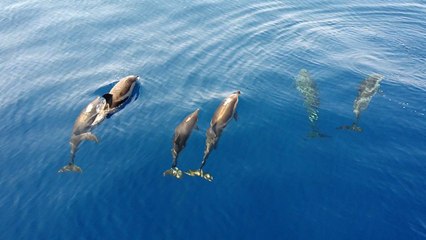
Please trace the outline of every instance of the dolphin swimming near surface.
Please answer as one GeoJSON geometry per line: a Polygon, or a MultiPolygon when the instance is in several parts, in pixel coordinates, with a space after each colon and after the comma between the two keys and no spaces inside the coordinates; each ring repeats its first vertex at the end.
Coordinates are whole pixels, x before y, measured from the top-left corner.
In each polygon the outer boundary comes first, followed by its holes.
{"type": "Polygon", "coordinates": [[[320,102],[317,89],[316,84],[311,78],[309,72],[305,69],[301,69],[298,75],[295,79],[297,90],[300,92],[304,99],[304,103],[307,112],[311,127],[311,131],[309,135],[311,137],[324,137],[327,135],[320,133],[317,126],[317,122],[319,118],[319,110],[318,110],[320,102]]]}
{"type": "Polygon", "coordinates": [[[373,97],[376,93],[380,87],[380,83],[385,76],[378,74],[370,74],[365,80],[361,82],[360,87],[359,85],[358,95],[354,102],[353,109],[356,118],[352,125],[348,126],[342,126],[337,129],[346,129],[361,132],[362,130],[358,125],[359,120],[361,112],[367,108],[373,97]]]}
{"type": "Polygon", "coordinates": [[[209,181],[213,181],[213,176],[208,173],[204,173],[202,169],[204,166],[208,157],[213,149],[216,149],[219,139],[223,131],[227,125],[233,118],[236,120],[238,119],[238,115],[236,109],[238,102],[238,98],[240,94],[240,91],[236,91],[226,98],[221,103],[216,110],[210,122],[210,126],[207,130],[206,135],[206,143],[205,147],[204,154],[200,168],[197,170],[190,170],[185,174],[192,176],[198,176],[203,178],[209,181]]]}
{"type": "Polygon", "coordinates": [[[181,170],[177,168],[177,161],[179,154],[185,147],[187,141],[191,133],[194,128],[198,129],[197,124],[198,119],[199,109],[197,109],[187,116],[185,118],[175,129],[173,139],[173,147],[171,150],[173,158],[172,167],[164,172],[163,175],[170,175],[174,176],[179,179],[181,178],[183,174],[181,170]]]}
{"type": "Polygon", "coordinates": [[[105,106],[97,116],[93,124],[96,125],[103,121],[108,115],[114,113],[120,105],[127,101],[132,94],[137,81],[139,77],[134,75],[130,75],[119,80],[109,92],[111,96],[108,100],[105,106]]]}
{"type": "Polygon", "coordinates": [[[107,101],[111,101],[111,97],[109,94],[105,94],[104,96],[98,97],[86,106],[81,112],[75,121],[70,141],[71,149],[71,154],[69,164],[61,168],[58,172],[65,172],[69,171],[76,172],[82,172],[81,168],[76,165],[74,161],[75,159],[75,155],[81,142],[84,140],[96,141],[94,142],[98,143],[98,139],[95,135],[90,132],[95,125],[94,124],[95,119],[101,111],[107,105],[107,101]]]}

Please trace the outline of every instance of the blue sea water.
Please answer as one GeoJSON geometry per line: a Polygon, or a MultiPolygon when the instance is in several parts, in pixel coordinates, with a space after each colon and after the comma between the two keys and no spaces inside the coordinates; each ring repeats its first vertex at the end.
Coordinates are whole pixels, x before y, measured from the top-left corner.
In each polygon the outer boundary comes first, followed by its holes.
{"type": "Polygon", "coordinates": [[[0,117],[0,239],[426,239],[426,5],[424,1],[337,0],[241,1],[26,1],[3,0],[0,4],[0,117]],[[184,170],[197,168],[201,162],[205,141],[205,131],[218,104],[234,90],[242,90],[238,107],[239,119],[226,127],[217,149],[210,156],[205,169],[215,177],[213,182],[187,176],[180,180],[162,174],[171,164],[172,137],[174,129],[187,114],[200,107],[199,131],[194,131],[180,157],[179,167],[184,170]],[[97,96],[107,92],[120,78],[134,73],[141,77],[132,101],[92,131],[100,138],[100,143],[84,142],[77,153],[76,162],[83,170],[82,174],[60,174],[56,171],[69,161],[69,141],[74,121],[82,109],[97,96]],[[301,68],[306,68],[317,85],[320,101],[318,126],[329,138],[308,138],[310,127],[302,97],[296,88],[294,80],[301,68]],[[361,133],[335,129],[354,122],[353,102],[357,95],[359,85],[371,72],[384,75],[380,90],[360,117],[361,133]]]}

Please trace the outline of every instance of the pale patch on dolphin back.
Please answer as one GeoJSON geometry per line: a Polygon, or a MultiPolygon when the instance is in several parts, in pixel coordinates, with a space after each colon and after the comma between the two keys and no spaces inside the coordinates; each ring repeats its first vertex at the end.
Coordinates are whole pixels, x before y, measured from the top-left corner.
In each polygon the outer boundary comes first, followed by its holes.
{"type": "Polygon", "coordinates": [[[89,104],[86,108],[85,112],[87,113],[91,112],[94,106],[92,105],[94,104],[89,104]]]}
{"type": "Polygon", "coordinates": [[[225,105],[225,106],[231,103],[232,102],[232,98],[230,97],[228,97],[225,101],[223,105],[225,105]]]}

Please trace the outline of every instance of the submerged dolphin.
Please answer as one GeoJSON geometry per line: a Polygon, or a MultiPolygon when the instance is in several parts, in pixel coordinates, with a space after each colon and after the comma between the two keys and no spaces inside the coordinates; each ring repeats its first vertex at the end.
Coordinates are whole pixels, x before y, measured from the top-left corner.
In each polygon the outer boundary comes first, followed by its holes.
{"type": "Polygon", "coordinates": [[[197,170],[190,170],[185,174],[192,176],[199,176],[209,181],[213,181],[213,176],[208,173],[204,173],[202,169],[204,166],[208,157],[213,149],[217,148],[217,143],[223,131],[232,118],[236,120],[238,119],[238,115],[236,109],[238,102],[238,98],[240,94],[240,91],[236,91],[226,98],[221,103],[216,110],[211,120],[210,125],[206,133],[206,143],[205,147],[204,154],[200,168],[197,170]]]}
{"type": "Polygon", "coordinates": [[[86,106],[81,112],[77,118],[74,124],[70,141],[71,149],[71,154],[69,164],[61,168],[58,172],[65,172],[69,171],[78,172],[82,172],[81,168],[76,165],[74,161],[76,153],[80,144],[83,140],[87,140],[94,141],[98,144],[98,140],[96,136],[90,132],[94,126],[94,121],[103,108],[104,109],[107,104],[107,99],[109,100],[110,96],[107,94],[102,97],[98,97],[86,106]]]}
{"type": "Polygon", "coordinates": [[[117,110],[120,105],[127,101],[132,94],[137,81],[139,77],[138,76],[130,75],[119,80],[109,92],[108,94],[112,96],[107,100],[107,103],[98,115],[94,121],[94,125],[98,124],[104,120],[108,114],[112,114],[117,110]]]}
{"type": "Polygon", "coordinates": [[[358,95],[354,102],[353,109],[356,118],[352,125],[348,126],[342,126],[337,129],[346,129],[360,132],[362,129],[358,125],[359,120],[361,112],[367,108],[373,97],[376,93],[380,87],[380,83],[385,76],[378,74],[370,74],[365,80],[361,82],[360,87],[359,85],[358,95]]]}
{"type": "Polygon", "coordinates": [[[307,112],[311,127],[311,131],[309,135],[311,137],[324,137],[327,135],[320,133],[317,126],[317,122],[319,117],[319,110],[318,110],[320,102],[317,89],[316,84],[310,77],[309,73],[306,69],[302,69],[299,74],[295,79],[297,90],[300,92],[304,99],[304,103],[307,112]]]}
{"type": "Polygon", "coordinates": [[[175,129],[173,139],[173,147],[171,151],[173,158],[172,167],[164,172],[163,175],[170,175],[174,176],[178,179],[182,177],[182,171],[177,168],[177,161],[179,153],[183,150],[189,137],[191,133],[194,128],[199,128],[196,126],[198,119],[199,109],[196,109],[194,112],[185,117],[185,118],[175,129]]]}

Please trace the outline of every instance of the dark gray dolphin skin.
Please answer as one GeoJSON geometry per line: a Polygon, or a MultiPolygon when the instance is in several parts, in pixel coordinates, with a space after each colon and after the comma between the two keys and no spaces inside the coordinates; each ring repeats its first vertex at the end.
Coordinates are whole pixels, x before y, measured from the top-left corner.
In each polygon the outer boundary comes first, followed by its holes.
{"type": "Polygon", "coordinates": [[[107,99],[107,104],[98,115],[95,120],[94,125],[96,125],[103,121],[107,115],[114,112],[117,108],[119,106],[123,103],[132,95],[133,91],[134,88],[139,77],[134,75],[130,75],[119,80],[109,92],[108,94],[110,94],[112,98],[107,99]]]}
{"type": "Polygon", "coordinates": [[[295,79],[296,87],[297,89],[303,97],[310,124],[311,128],[311,131],[308,136],[312,138],[317,137],[326,137],[327,135],[320,133],[317,126],[317,122],[319,118],[319,109],[320,101],[318,92],[316,84],[310,76],[309,72],[305,69],[301,69],[298,75],[295,79]]]}
{"type": "Polygon", "coordinates": [[[344,129],[356,131],[361,133],[362,130],[358,125],[361,112],[367,108],[373,97],[377,92],[380,86],[380,82],[383,80],[384,76],[379,74],[370,74],[365,80],[361,82],[360,87],[359,85],[358,95],[354,102],[353,109],[355,116],[355,120],[352,125],[348,126],[343,126],[337,128],[339,129],[344,129]]]}
{"type": "Polygon", "coordinates": [[[210,122],[210,126],[207,130],[206,135],[206,143],[205,147],[204,154],[200,168],[197,170],[190,170],[185,174],[192,176],[198,176],[203,178],[209,181],[213,181],[213,176],[208,173],[204,173],[202,169],[206,163],[206,161],[210,154],[213,149],[216,149],[219,139],[223,131],[227,125],[233,118],[236,120],[238,119],[238,115],[236,109],[238,102],[238,98],[240,94],[240,91],[236,91],[226,98],[221,103],[216,110],[210,122]]]}
{"type": "Polygon", "coordinates": [[[176,178],[180,179],[183,175],[181,170],[177,168],[177,161],[179,154],[185,147],[187,141],[190,136],[192,131],[194,128],[198,129],[197,124],[198,119],[199,109],[197,109],[187,116],[185,118],[175,129],[173,139],[173,147],[171,150],[173,158],[172,167],[168,170],[163,173],[164,176],[169,175],[175,176],[176,178]]]}
{"type": "Polygon", "coordinates": [[[90,132],[95,125],[93,124],[95,119],[101,111],[108,104],[106,99],[111,97],[107,94],[101,97],[98,97],[86,106],[81,112],[75,121],[70,141],[71,149],[71,154],[69,164],[61,168],[58,172],[65,172],[69,171],[76,172],[82,172],[81,168],[76,165],[74,161],[75,159],[75,155],[78,149],[78,147],[83,140],[87,140],[94,141],[98,144],[98,140],[96,136],[90,132]]]}

